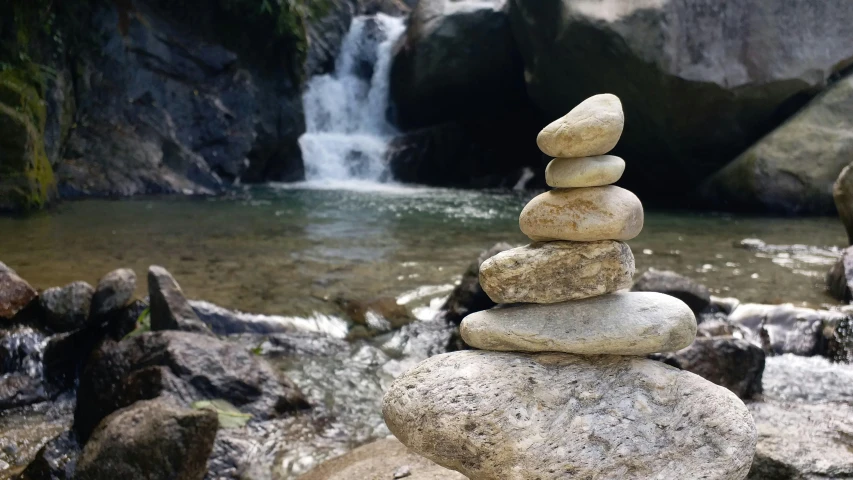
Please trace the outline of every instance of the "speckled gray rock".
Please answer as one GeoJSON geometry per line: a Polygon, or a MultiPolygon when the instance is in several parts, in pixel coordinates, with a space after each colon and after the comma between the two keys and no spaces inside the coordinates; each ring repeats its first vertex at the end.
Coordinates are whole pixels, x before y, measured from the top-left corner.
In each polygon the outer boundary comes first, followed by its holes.
{"type": "Polygon", "coordinates": [[[606,240],[594,242],[571,242],[567,241],[536,243],[502,252],[486,260],[480,265],[479,282],[486,294],[496,303],[553,303],[592,297],[631,287],[635,267],[634,258],[629,246],[622,242],[606,240]]]}
{"type": "Polygon", "coordinates": [[[118,310],[126,306],[131,302],[136,286],[136,273],[132,270],[127,268],[123,268],[112,271],[100,279],[91,302],[90,313],[90,318],[94,319],[118,310]]]}
{"type": "Polygon", "coordinates": [[[63,287],[54,287],[43,291],[39,297],[40,305],[45,314],[45,323],[56,332],[67,332],[85,326],[95,288],[83,281],[75,281],[63,287]]]}
{"type": "Polygon", "coordinates": [[[575,301],[549,305],[527,305],[494,309],[475,313],[466,317],[461,324],[460,331],[463,340],[472,347],[497,351],[560,352],[580,354],[644,355],[653,353],[675,351],[689,346],[695,337],[697,326],[695,317],[687,305],[673,297],[657,293],[637,293],[623,292],[575,301]]]}
{"type": "Polygon", "coordinates": [[[439,464],[467,475],[471,480],[512,480],[597,478],[640,479],[743,479],[751,466],[757,438],[756,427],[745,405],[732,393],[697,376],[651,360],[625,356],[580,356],[568,354],[528,354],[474,351],[461,351],[431,357],[397,379],[384,396],[383,413],[387,426],[403,444],[439,464]]]}

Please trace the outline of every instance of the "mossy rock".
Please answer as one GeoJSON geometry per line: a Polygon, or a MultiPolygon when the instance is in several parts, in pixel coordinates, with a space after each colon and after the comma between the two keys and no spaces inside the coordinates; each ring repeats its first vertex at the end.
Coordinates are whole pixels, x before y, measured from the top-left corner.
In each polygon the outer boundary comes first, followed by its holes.
{"type": "Polygon", "coordinates": [[[11,68],[0,71],[0,103],[13,108],[17,111],[29,116],[34,126],[42,133],[46,119],[46,105],[44,101],[44,77],[35,64],[30,63],[22,67],[11,68]]]}
{"type": "Polygon", "coordinates": [[[53,172],[45,151],[42,132],[33,123],[32,117],[4,104],[0,104],[0,210],[24,211],[42,208],[56,197],[56,183],[53,172]]]}

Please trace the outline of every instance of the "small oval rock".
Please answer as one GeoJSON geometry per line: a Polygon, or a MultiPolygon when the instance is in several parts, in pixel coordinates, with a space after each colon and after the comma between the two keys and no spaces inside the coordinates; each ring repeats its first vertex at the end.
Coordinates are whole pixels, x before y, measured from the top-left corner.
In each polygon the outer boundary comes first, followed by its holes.
{"type": "Polygon", "coordinates": [[[571,158],[604,155],[614,148],[620,139],[624,125],[624,115],[620,99],[611,94],[600,94],[591,97],[582,102],[564,116],[554,121],[541,130],[537,137],[537,144],[542,152],[553,157],[567,157],[571,158]]]}
{"type": "Polygon", "coordinates": [[[625,169],[625,161],[619,157],[610,155],[601,155],[601,156],[578,158],[555,158],[547,165],[545,175],[547,184],[552,187],[559,188],[569,188],[602,186],[615,183],[620,179],[625,169]]]}
{"type": "Polygon", "coordinates": [[[600,240],[629,240],[637,236],[642,230],[644,218],[642,205],[639,199],[630,191],[612,185],[608,186],[571,189],[556,189],[536,196],[524,207],[519,218],[519,224],[522,232],[534,241],[545,241],[562,240],[586,242],[600,240]]]}

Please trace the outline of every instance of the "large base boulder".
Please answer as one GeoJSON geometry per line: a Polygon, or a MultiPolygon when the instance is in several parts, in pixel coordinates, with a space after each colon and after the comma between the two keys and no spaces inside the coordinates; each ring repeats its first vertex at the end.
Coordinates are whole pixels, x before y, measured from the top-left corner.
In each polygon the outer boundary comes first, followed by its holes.
{"type": "Polygon", "coordinates": [[[833,187],[840,173],[853,157],[853,137],[849,133],[853,127],[853,76],[847,76],[833,85],[785,123],[763,138],[714,175],[702,186],[701,195],[716,208],[725,207],[733,209],[790,213],[813,213],[826,214],[834,212],[833,187]]]}
{"type": "Polygon", "coordinates": [[[382,409],[387,426],[403,444],[439,464],[458,471],[475,480],[502,478],[529,480],[545,478],[744,478],[751,465],[757,437],[755,426],[746,406],[730,391],[691,374],[651,360],[621,356],[580,356],[565,354],[523,354],[480,351],[462,351],[431,357],[398,378],[386,392],[382,409]]]}
{"type": "Polygon", "coordinates": [[[139,401],[127,408],[115,412],[104,419],[88,440],[79,457],[75,478],[82,480],[146,479],[167,480],[200,480],[204,478],[208,457],[211,453],[218,426],[217,414],[210,410],[192,410],[173,406],[161,400],[139,401]]]}
{"type": "Polygon", "coordinates": [[[622,101],[626,118],[631,119],[614,154],[630,159],[643,159],[643,168],[628,168],[623,178],[624,186],[645,194],[644,202],[656,196],[670,198],[673,191],[690,193],[699,182],[739,154],[822,87],[830,76],[850,64],[849,26],[853,18],[853,5],[845,2],[808,2],[735,0],[723,2],[712,0],[643,0],[628,2],[617,0],[511,0],[509,14],[512,27],[523,57],[528,91],[532,100],[552,118],[560,116],[591,95],[607,92],[617,95],[622,101]]]}

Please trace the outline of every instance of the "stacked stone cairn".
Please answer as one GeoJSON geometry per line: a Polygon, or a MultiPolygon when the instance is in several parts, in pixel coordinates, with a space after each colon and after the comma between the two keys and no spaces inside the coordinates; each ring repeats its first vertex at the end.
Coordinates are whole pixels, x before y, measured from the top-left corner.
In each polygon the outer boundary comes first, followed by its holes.
{"type": "Polygon", "coordinates": [[[643,225],[643,206],[632,192],[612,185],[620,178],[626,165],[621,158],[607,154],[619,141],[625,120],[620,100],[612,94],[595,95],[543,129],[536,140],[542,152],[554,158],[546,168],[546,183],[555,188],[532,199],[520,214],[520,228],[534,243],[500,253],[481,264],[480,285],[499,307],[467,316],[460,325],[462,338],[474,349],[430,357],[397,379],[384,396],[383,411],[387,426],[401,442],[414,451],[473,480],[598,479],[745,479],[752,463],[757,437],[754,423],[744,404],[731,392],[690,373],[644,357],[649,354],[677,350],[691,344],[696,334],[696,320],[689,307],[678,299],[658,293],[622,291],[631,286],[635,260],[625,241],[639,235],[643,225]]]}

